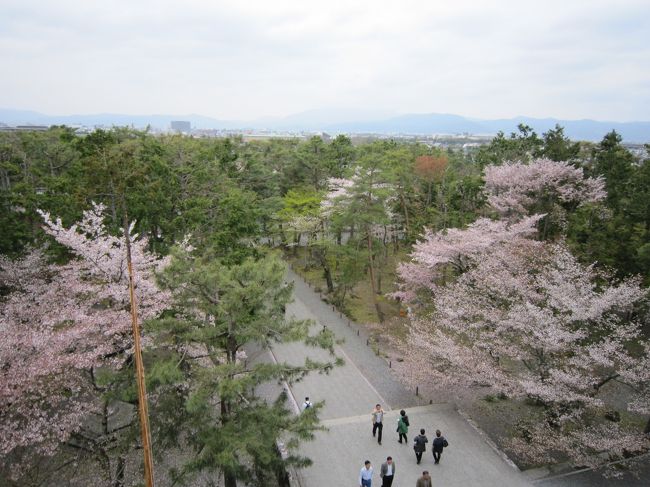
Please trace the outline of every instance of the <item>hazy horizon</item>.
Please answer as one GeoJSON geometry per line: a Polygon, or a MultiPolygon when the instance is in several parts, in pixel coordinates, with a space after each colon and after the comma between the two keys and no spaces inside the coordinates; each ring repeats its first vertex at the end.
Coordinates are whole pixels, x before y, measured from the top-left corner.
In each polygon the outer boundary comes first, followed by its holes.
{"type": "MultiPolygon", "coordinates": [[[[208,115],[204,113],[190,112],[178,112],[174,113],[156,112],[118,112],[109,110],[81,112],[47,112],[42,110],[0,106],[0,110],[7,110],[31,112],[35,112],[50,117],[60,116],[65,117],[76,116],[111,115],[140,116],[178,116],[214,118],[215,120],[240,121],[244,122],[281,119],[311,113],[328,113],[334,116],[338,113],[338,108],[313,108],[283,115],[268,115],[247,119],[228,118],[208,115]]],[[[494,117],[490,118],[474,117],[461,113],[437,112],[416,112],[376,111],[360,109],[356,110],[345,107],[341,109],[343,115],[342,119],[350,119],[350,121],[369,121],[373,119],[380,120],[409,115],[446,115],[463,117],[469,120],[485,121],[502,119],[506,120],[522,118],[539,119],[554,119],[568,121],[580,121],[587,120],[599,122],[629,123],[650,121],[650,112],[645,119],[616,120],[608,119],[601,119],[584,117],[580,118],[564,118],[553,116],[535,117],[524,114],[519,114],[509,117],[494,117]]]]}
{"type": "Polygon", "coordinates": [[[168,0],[117,1],[107,4],[65,0],[52,3],[35,0],[5,0],[0,25],[0,47],[4,73],[0,80],[0,107],[56,115],[73,115],[107,113],[135,114],[194,114],[225,120],[252,120],[293,115],[312,110],[341,110],[351,113],[379,112],[390,115],[444,113],[479,119],[546,118],[624,122],[648,120],[650,103],[650,3],[637,0],[610,1],[539,2],[503,0],[496,5],[476,0],[463,0],[447,3],[408,0],[403,2],[334,0],[329,2],[264,1],[238,2],[233,0],[172,2],[168,0]]]}

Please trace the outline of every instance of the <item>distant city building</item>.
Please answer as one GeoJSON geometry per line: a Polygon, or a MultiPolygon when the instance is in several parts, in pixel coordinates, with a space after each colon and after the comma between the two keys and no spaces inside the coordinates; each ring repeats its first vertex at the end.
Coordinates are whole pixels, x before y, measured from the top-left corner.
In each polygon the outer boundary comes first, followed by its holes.
{"type": "Polygon", "coordinates": [[[171,130],[178,132],[187,133],[191,132],[191,122],[189,121],[171,121],[171,130]]]}

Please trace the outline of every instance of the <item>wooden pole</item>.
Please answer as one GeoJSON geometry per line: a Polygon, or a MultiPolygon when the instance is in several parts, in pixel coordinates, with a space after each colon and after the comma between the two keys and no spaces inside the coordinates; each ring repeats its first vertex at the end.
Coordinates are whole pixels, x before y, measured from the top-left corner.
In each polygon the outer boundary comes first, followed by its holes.
{"type": "Polygon", "coordinates": [[[136,369],[136,377],[138,389],[138,406],[144,455],[144,469],[145,483],[146,487],[154,487],[153,463],[150,433],[148,415],[148,410],[145,379],[140,340],[140,334],[138,322],[137,305],[134,289],[134,277],[131,253],[131,245],[126,210],[124,210],[124,228],[126,244],[128,273],[129,275],[129,286],[131,309],[132,323],[134,339],[134,350],[136,369]]]}

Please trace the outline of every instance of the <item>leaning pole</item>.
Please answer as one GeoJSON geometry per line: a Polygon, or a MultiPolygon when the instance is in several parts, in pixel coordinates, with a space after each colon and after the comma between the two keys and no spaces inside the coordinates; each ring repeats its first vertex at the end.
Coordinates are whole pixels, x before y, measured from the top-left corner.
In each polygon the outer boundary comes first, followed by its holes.
{"type": "Polygon", "coordinates": [[[142,358],[136,299],[134,289],[134,277],[131,253],[131,249],[130,232],[127,219],[126,211],[124,211],[124,230],[126,243],[127,263],[129,279],[129,287],[132,323],[134,342],[134,352],[136,368],[136,375],[138,390],[138,406],[144,455],[144,474],[146,487],[154,487],[153,462],[148,415],[148,410],[143,362],[142,358]]]}

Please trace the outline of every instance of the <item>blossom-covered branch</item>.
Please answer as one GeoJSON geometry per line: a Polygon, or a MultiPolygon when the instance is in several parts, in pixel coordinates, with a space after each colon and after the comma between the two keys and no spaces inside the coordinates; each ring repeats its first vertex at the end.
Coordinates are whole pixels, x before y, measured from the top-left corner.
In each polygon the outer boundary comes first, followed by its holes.
{"type": "MultiPolygon", "coordinates": [[[[53,221],[48,214],[42,213],[46,231],[60,243],[71,249],[76,257],[63,265],[49,264],[42,251],[32,250],[20,259],[0,258],[0,273],[10,291],[4,300],[0,315],[0,363],[2,367],[0,386],[0,409],[3,420],[0,426],[0,452],[4,456],[21,446],[36,446],[41,453],[50,454],[75,431],[80,428],[87,414],[97,406],[90,370],[99,366],[115,366],[121,364],[119,357],[131,348],[130,309],[123,240],[108,233],[103,223],[102,205],[94,205],[78,224],[66,229],[59,220],[53,221]]],[[[136,270],[136,292],[140,315],[144,320],[156,316],[168,303],[169,293],[159,290],[154,281],[154,273],[166,263],[148,252],[146,239],[133,242],[133,257],[136,270]]]]}

